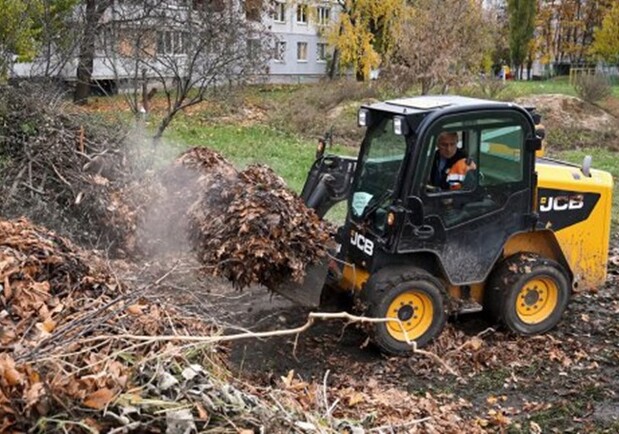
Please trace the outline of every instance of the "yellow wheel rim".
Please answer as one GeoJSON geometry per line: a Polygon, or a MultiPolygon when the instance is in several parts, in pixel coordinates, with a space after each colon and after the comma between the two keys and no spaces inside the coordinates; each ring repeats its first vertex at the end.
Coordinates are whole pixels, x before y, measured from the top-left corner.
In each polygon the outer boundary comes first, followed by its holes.
{"type": "Polygon", "coordinates": [[[388,333],[395,339],[401,341],[406,342],[408,336],[408,340],[416,340],[421,336],[428,331],[432,323],[434,314],[434,310],[431,298],[424,292],[416,290],[410,290],[399,295],[393,300],[389,306],[386,317],[399,319],[400,323],[394,321],[390,321],[386,323],[388,333]]]}
{"type": "Polygon", "coordinates": [[[540,323],[549,318],[558,305],[558,299],[559,291],[556,282],[550,278],[542,277],[530,280],[522,287],[517,295],[516,302],[516,312],[520,320],[525,323],[531,325],[540,323]]]}

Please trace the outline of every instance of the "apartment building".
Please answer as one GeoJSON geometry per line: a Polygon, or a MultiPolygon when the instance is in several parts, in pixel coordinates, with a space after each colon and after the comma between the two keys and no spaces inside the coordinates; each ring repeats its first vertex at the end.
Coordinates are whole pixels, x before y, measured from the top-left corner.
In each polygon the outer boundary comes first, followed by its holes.
{"type": "Polygon", "coordinates": [[[269,81],[280,83],[301,82],[314,81],[324,76],[327,70],[327,64],[332,54],[327,44],[325,36],[327,29],[337,18],[339,7],[336,1],[312,2],[313,3],[284,1],[273,2],[271,10],[267,20],[276,40],[273,50],[273,57],[269,64],[269,81]]]}
{"type": "MultiPolygon", "coordinates": [[[[325,39],[326,28],[337,19],[338,6],[337,0],[311,1],[270,0],[266,13],[256,13],[255,5],[268,0],[233,0],[239,14],[245,13],[248,20],[259,21],[268,28],[274,37],[271,59],[268,63],[265,75],[257,79],[272,83],[298,83],[318,80],[326,74],[328,60],[331,55],[325,39]]],[[[105,42],[106,34],[100,34],[97,43],[97,48],[94,60],[92,79],[99,86],[113,92],[122,89],[124,80],[135,76],[135,72],[118,57],[119,52],[111,59],[109,51],[104,50],[101,44],[105,42]]],[[[62,77],[67,83],[76,80],[77,56],[62,59],[53,55],[32,62],[14,63],[11,73],[12,77],[19,79],[48,76],[62,77]]],[[[153,46],[152,51],[154,55],[175,56],[183,56],[183,29],[159,28],[152,36],[153,46]]],[[[116,23],[127,21],[127,8],[135,8],[134,4],[127,7],[128,2],[117,0],[106,12],[103,18],[106,25],[101,27],[106,31],[116,23]]],[[[183,7],[178,5],[184,2],[165,2],[166,7],[182,13],[183,7]]],[[[129,35],[134,30],[121,24],[129,35]]],[[[224,0],[215,0],[214,4],[223,4],[224,0]]],[[[132,26],[139,26],[134,19],[132,26]]],[[[139,15],[138,11],[131,14],[139,15]]]]}

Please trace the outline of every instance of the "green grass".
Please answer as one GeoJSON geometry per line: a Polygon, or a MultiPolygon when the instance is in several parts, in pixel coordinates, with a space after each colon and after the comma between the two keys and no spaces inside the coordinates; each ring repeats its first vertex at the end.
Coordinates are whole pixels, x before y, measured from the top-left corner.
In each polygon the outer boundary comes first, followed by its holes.
{"type": "Polygon", "coordinates": [[[612,174],[614,181],[612,219],[613,227],[617,228],[619,224],[619,153],[601,148],[591,148],[587,149],[567,150],[553,153],[552,157],[574,163],[581,164],[586,155],[592,155],[592,168],[608,171],[612,174]]]}
{"type": "Polygon", "coordinates": [[[507,81],[507,88],[520,96],[539,94],[561,94],[575,96],[576,92],[573,86],[570,85],[567,77],[562,77],[543,81],[507,81]]]}
{"type": "MultiPolygon", "coordinates": [[[[219,152],[233,163],[237,168],[241,169],[251,164],[260,163],[268,165],[283,178],[294,191],[299,192],[302,188],[308,172],[315,158],[316,142],[293,135],[281,132],[267,126],[259,125],[242,126],[226,125],[196,125],[187,118],[180,117],[173,127],[164,138],[180,151],[191,146],[206,146],[219,152]]],[[[350,154],[354,151],[349,148],[334,146],[330,151],[339,154],[350,154]]]]}
{"type": "MultiPolygon", "coordinates": [[[[565,95],[576,96],[576,90],[569,82],[569,77],[559,77],[557,78],[541,81],[513,81],[511,80],[507,82],[507,89],[518,96],[541,94],[561,94],[565,95]]],[[[612,87],[613,95],[619,97],[619,84],[614,84],[612,87]]]]}

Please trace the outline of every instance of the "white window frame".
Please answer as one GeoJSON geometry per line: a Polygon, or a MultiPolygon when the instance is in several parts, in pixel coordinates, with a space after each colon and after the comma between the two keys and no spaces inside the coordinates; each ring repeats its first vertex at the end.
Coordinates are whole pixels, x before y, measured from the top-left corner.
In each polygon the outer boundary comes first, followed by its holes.
{"type": "Polygon", "coordinates": [[[286,41],[275,41],[273,60],[278,63],[285,63],[286,53],[286,41]]]}
{"type": "Polygon", "coordinates": [[[157,55],[174,56],[181,56],[186,55],[186,36],[183,31],[167,30],[158,32],[157,49],[157,55]]]}
{"type": "Polygon", "coordinates": [[[327,61],[327,43],[322,42],[318,42],[316,46],[316,59],[318,63],[326,63],[327,61]],[[320,49],[322,46],[322,50],[320,49]]]}
{"type": "Polygon", "coordinates": [[[324,26],[329,25],[331,17],[330,19],[331,8],[330,8],[326,6],[318,6],[317,9],[317,20],[318,26],[324,26]]]}
{"type": "Polygon", "coordinates": [[[297,62],[301,63],[305,63],[308,62],[308,43],[306,42],[297,42],[297,62]],[[304,58],[300,57],[301,54],[304,54],[304,58]],[[300,48],[304,46],[304,49],[300,48]]]}
{"type": "Polygon", "coordinates": [[[285,23],[286,21],[286,3],[282,2],[276,2],[274,6],[274,8],[272,18],[275,23],[285,23]]]}
{"type": "Polygon", "coordinates": [[[296,23],[298,24],[307,25],[308,23],[308,5],[304,3],[301,3],[297,5],[296,12],[296,23]]]}

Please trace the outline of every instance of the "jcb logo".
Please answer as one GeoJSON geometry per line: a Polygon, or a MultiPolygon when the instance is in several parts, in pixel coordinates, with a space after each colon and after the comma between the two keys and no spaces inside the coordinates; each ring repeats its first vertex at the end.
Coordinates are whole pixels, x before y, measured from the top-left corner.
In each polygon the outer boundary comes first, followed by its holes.
{"type": "Polygon", "coordinates": [[[351,233],[351,244],[358,248],[362,251],[369,256],[373,256],[374,243],[370,240],[365,237],[361,234],[353,230],[351,233]]]}
{"type": "Polygon", "coordinates": [[[584,196],[580,194],[576,195],[569,195],[550,197],[542,197],[540,200],[540,212],[557,211],[573,210],[582,209],[584,206],[584,196]]]}

